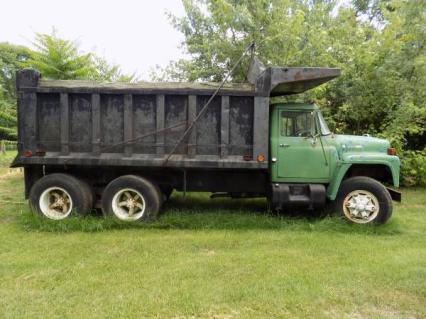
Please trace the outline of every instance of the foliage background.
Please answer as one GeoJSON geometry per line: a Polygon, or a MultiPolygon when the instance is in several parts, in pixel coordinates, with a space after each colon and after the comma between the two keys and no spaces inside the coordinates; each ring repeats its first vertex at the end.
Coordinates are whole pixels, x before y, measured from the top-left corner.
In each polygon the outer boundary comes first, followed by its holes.
{"type": "Polygon", "coordinates": [[[35,34],[33,49],[4,42],[0,44],[0,139],[12,140],[16,140],[16,102],[15,75],[18,70],[24,68],[34,68],[40,71],[44,78],[57,79],[87,79],[101,81],[123,81],[128,82],[136,80],[135,75],[126,75],[122,73],[117,65],[111,65],[104,59],[92,53],[84,53],[80,52],[76,43],[72,41],[59,38],[54,29],[51,34],[35,34]]]}
{"type": "MultiPolygon", "coordinates": [[[[183,0],[186,14],[181,18],[169,13],[170,22],[186,37],[182,47],[189,59],[173,61],[164,69],[155,69],[152,73],[152,80],[195,81],[220,81],[239,57],[244,48],[253,40],[257,43],[257,55],[264,64],[284,66],[321,66],[340,67],[343,72],[341,77],[325,85],[293,98],[302,101],[313,101],[320,106],[332,129],[337,133],[360,134],[367,133],[389,139],[402,158],[402,182],[406,185],[426,185],[426,100],[426,2],[422,0],[357,0],[347,1],[325,0],[183,0]]],[[[51,35],[37,34],[34,43],[34,50],[5,43],[0,44],[0,134],[10,139],[16,138],[16,98],[14,90],[14,72],[21,67],[34,67],[40,70],[45,78],[74,79],[86,78],[104,81],[136,81],[135,75],[122,75],[118,66],[110,66],[105,60],[92,54],[79,53],[76,43],[58,38],[53,32],[51,35]]],[[[245,81],[248,62],[247,58],[232,76],[234,82],[245,81]]]]}

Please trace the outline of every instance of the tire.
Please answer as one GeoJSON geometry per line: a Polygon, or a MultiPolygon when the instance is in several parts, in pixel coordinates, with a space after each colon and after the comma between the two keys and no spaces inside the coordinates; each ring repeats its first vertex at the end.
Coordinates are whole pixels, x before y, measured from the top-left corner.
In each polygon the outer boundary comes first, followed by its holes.
{"type": "Polygon", "coordinates": [[[146,222],[154,220],[158,217],[162,202],[161,197],[161,192],[157,185],[156,185],[144,178],[133,175],[126,175],[117,178],[108,184],[103,193],[101,203],[102,201],[102,210],[105,216],[111,216],[117,220],[129,222],[146,222]]]}
{"type": "Polygon", "coordinates": [[[391,216],[393,210],[392,199],[385,186],[376,180],[369,177],[361,176],[357,176],[346,179],[342,183],[334,204],[334,210],[351,223],[366,224],[383,224],[387,222],[391,216]]]}
{"type": "Polygon", "coordinates": [[[56,220],[61,220],[74,215],[83,215],[89,212],[93,205],[93,197],[92,192],[88,184],[68,174],[54,173],[43,177],[32,186],[29,196],[29,202],[31,210],[35,213],[49,219],[56,220]]]}

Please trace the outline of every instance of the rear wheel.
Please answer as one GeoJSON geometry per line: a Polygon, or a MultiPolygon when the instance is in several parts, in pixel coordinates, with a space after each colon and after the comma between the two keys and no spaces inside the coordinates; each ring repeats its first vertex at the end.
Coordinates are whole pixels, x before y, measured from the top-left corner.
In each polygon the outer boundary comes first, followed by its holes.
{"type": "Polygon", "coordinates": [[[93,201],[93,196],[90,188],[85,182],[67,174],[60,174],[59,173],[45,176],[36,182],[30,190],[29,201],[32,211],[44,217],[54,220],[61,220],[73,215],[81,215],[89,212],[92,207],[93,201]]]}
{"type": "Polygon", "coordinates": [[[149,181],[141,177],[133,175],[126,175],[118,178],[109,183],[105,189],[102,196],[102,210],[105,215],[112,216],[118,220],[131,222],[140,221],[149,221],[154,220],[157,218],[161,205],[160,191],[156,185],[149,181]]]}
{"type": "Polygon", "coordinates": [[[335,202],[335,210],[339,212],[344,218],[351,222],[361,224],[367,224],[371,223],[379,224],[383,224],[391,217],[393,208],[392,203],[392,199],[386,188],[379,182],[369,177],[357,176],[345,180],[342,184],[335,202]]]}

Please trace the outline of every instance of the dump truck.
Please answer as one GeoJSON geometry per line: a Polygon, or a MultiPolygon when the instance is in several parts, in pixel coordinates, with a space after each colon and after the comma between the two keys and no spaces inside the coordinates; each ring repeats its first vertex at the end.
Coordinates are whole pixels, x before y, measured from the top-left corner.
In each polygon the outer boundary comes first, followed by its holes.
{"type": "Polygon", "coordinates": [[[313,210],[331,207],[344,218],[353,223],[372,224],[385,223],[392,215],[392,200],[401,201],[401,195],[396,189],[399,184],[400,160],[387,140],[366,136],[337,135],[330,131],[318,107],[311,103],[271,103],[274,97],[287,96],[300,93],[340,76],[340,70],[332,68],[284,67],[267,67],[251,72],[247,83],[99,83],[91,81],[65,80],[47,80],[36,70],[26,69],[17,73],[18,111],[18,154],[11,166],[24,168],[25,184],[25,196],[34,212],[49,219],[60,220],[100,208],[105,215],[128,222],[146,222],[156,219],[163,204],[174,190],[182,192],[210,192],[213,198],[225,196],[236,198],[264,197],[272,210],[284,211],[296,206],[313,210]]]}

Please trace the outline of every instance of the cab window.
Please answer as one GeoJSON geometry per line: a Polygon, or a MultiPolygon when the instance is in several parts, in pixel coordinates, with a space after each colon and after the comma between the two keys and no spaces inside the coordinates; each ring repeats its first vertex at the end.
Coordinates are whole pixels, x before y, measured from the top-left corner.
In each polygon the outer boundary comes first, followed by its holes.
{"type": "Polygon", "coordinates": [[[313,131],[313,125],[312,116],[311,112],[299,112],[281,111],[280,128],[281,136],[294,137],[303,137],[310,136],[313,131]]]}

